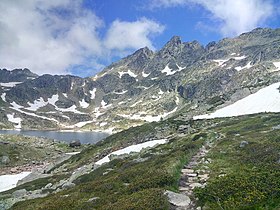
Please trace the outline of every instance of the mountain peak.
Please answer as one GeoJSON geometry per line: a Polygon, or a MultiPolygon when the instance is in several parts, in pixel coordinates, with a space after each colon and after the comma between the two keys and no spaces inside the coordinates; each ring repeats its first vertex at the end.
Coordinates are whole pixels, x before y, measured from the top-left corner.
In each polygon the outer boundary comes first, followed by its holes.
{"type": "Polygon", "coordinates": [[[138,56],[142,55],[146,57],[149,57],[153,55],[153,51],[148,48],[149,47],[143,47],[145,48],[141,48],[134,53],[133,54],[133,55],[138,56]]]}
{"type": "Polygon", "coordinates": [[[164,48],[168,48],[172,47],[176,46],[174,47],[181,45],[182,43],[181,38],[178,36],[173,36],[167,43],[164,47],[164,48]]]}

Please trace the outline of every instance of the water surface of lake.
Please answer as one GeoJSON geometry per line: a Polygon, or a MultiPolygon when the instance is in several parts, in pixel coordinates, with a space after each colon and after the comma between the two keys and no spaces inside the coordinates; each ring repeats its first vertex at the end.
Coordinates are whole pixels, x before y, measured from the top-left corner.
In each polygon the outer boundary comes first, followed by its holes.
{"type": "Polygon", "coordinates": [[[105,138],[110,135],[107,133],[89,131],[85,131],[81,132],[82,131],[77,132],[67,131],[49,131],[29,130],[0,130],[0,134],[19,134],[29,136],[44,137],[57,140],[62,141],[69,143],[74,140],[79,140],[83,144],[88,144],[86,143],[94,144],[101,140],[105,138]]]}

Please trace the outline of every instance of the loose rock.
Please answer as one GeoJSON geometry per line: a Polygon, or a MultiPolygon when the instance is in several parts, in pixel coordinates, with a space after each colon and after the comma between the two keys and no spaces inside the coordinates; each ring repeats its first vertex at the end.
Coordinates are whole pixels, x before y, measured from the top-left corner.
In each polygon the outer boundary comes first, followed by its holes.
{"type": "Polygon", "coordinates": [[[189,197],[185,195],[176,193],[171,191],[166,190],[165,195],[167,195],[169,202],[174,205],[178,207],[187,207],[190,203],[191,201],[189,197]]]}

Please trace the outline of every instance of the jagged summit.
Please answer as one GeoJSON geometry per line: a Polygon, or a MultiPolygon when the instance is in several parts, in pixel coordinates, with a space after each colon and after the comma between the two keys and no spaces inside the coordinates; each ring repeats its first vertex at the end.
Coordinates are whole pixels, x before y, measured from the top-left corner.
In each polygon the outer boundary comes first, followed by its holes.
{"type": "Polygon", "coordinates": [[[37,77],[38,77],[38,75],[31,72],[29,69],[25,68],[23,69],[13,69],[15,70],[0,69],[0,82],[4,82],[2,83],[9,82],[23,82],[29,79],[33,79],[37,77]]]}

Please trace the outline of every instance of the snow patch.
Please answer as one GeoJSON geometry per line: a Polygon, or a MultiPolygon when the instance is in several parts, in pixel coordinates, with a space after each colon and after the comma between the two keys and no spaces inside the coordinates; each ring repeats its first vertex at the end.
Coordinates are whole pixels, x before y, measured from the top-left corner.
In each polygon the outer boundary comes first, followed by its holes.
{"type": "Polygon", "coordinates": [[[273,62],[273,65],[278,69],[276,71],[280,70],[280,62],[273,62]]]}
{"type": "Polygon", "coordinates": [[[148,74],[143,71],[142,70],[142,75],[145,79],[147,77],[152,73],[148,73],[148,74]]]}
{"type": "Polygon", "coordinates": [[[15,87],[17,85],[23,83],[21,82],[10,82],[6,83],[0,83],[1,86],[4,87],[10,87],[8,88],[15,87]]]}
{"type": "Polygon", "coordinates": [[[54,95],[50,98],[48,98],[48,103],[56,107],[55,103],[57,102],[59,97],[57,93],[56,95],[54,95]]]}
{"type": "Polygon", "coordinates": [[[242,60],[246,58],[248,56],[241,56],[237,57],[233,57],[234,60],[242,60]]]}
{"type": "Polygon", "coordinates": [[[164,94],[164,92],[160,89],[161,90],[157,93],[160,95],[164,94]]]}
{"type": "Polygon", "coordinates": [[[21,129],[21,123],[22,119],[18,117],[14,117],[15,113],[11,114],[7,114],[8,120],[9,121],[18,125],[15,125],[16,130],[17,129],[21,129]]]}
{"type": "Polygon", "coordinates": [[[0,176],[0,192],[6,191],[15,187],[16,187],[17,182],[30,174],[32,172],[21,172],[20,174],[6,175],[4,175],[0,176]]]}
{"type": "Polygon", "coordinates": [[[168,63],[162,71],[160,72],[165,73],[166,73],[167,77],[168,75],[172,75],[176,73],[177,72],[183,71],[182,70],[186,67],[180,67],[177,63],[176,65],[178,68],[178,70],[174,70],[173,72],[173,70],[169,68],[169,64],[168,63]]]}
{"type": "Polygon", "coordinates": [[[107,122],[101,122],[100,125],[100,127],[102,127],[108,124],[107,122]]]}
{"type": "Polygon", "coordinates": [[[111,104],[107,104],[103,99],[101,102],[101,106],[104,110],[105,109],[109,107],[113,105],[111,104]]]}
{"type": "Polygon", "coordinates": [[[222,66],[223,67],[225,63],[231,59],[237,60],[241,60],[246,58],[246,56],[240,56],[236,57],[231,57],[227,59],[222,59],[212,60],[217,63],[218,63],[218,66],[222,66]]]}
{"type": "Polygon", "coordinates": [[[62,93],[62,95],[66,98],[68,98],[68,95],[66,93],[62,93]]]}
{"type": "Polygon", "coordinates": [[[72,105],[71,107],[65,108],[60,108],[56,107],[56,110],[63,112],[72,112],[78,114],[84,114],[84,113],[77,110],[76,107],[77,109],[76,105],[72,105]]]}
{"type": "Polygon", "coordinates": [[[46,117],[37,115],[35,113],[31,113],[20,110],[25,107],[21,107],[23,106],[17,104],[16,102],[12,102],[11,105],[12,105],[11,109],[13,109],[19,112],[30,116],[37,117],[39,118],[48,120],[53,121],[57,123],[60,123],[55,119],[46,117]]]}
{"type": "Polygon", "coordinates": [[[5,102],[6,102],[6,93],[2,93],[1,95],[1,99],[5,102]]]}
{"type": "Polygon", "coordinates": [[[82,101],[79,101],[81,107],[84,108],[88,108],[90,104],[85,101],[85,99],[82,99],[82,101]]]}
{"type": "Polygon", "coordinates": [[[157,145],[163,144],[167,143],[167,139],[163,139],[159,140],[155,140],[142,143],[134,145],[132,145],[127,147],[113,152],[103,158],[95,163],[95,164],[100,165],[110,162],[110,158],[108,158],[112,155],[117,155],[130,154],[132,152],[139,152],[143,149],[151,147],[155,147],[157,145]]]}
{"type": "Polygon", "coordinates": [[[223,66],[223,64],[227,62],[229,59],[218,59],[216,60],[212,60],[217,63],[218,63],[218,66],[223,66]]]}
{"type": "Polygon", "coordinates": [[[176,96],[175,104],[176,103],[178,106],[180,101],[180,100],[178,96],[176,96]]]}
{"type": "Polygon", "coordinates": [[[95,99],[96,94],[96,90],[98,89],[94,88],[92,89],[94,90],[89,91],[91,95],[91,99],[95,99]]]}
{"type": "Polygon", "coordinates": [[[137,75],[130,70],[126,71],[121,71],[117,72],[119,73],[119,78],[120,78],[125,74],[127,74],[131,76],[132,77],[136,78],[138,75],[137,75]]]}
{"type": "Polygon", "coordinates": [[[130,106],[132,108],[136,106],[138,104],[142,102],[142,100],[140,100],[136,102],[130,106]]]}
{"type": "Polygon", "coordinates": [[[252,67],[251,62],[249,62],[246,66],[240,67],[242,66],[235,67],[235,70],[240,71],[244,69],[248,69],[252,67]]]}
{"type": "Polygon", "coordinates": [[[95,117],[97,118],[105,113],[100,112],[99,107],[97,107],[96,109],[95,107],[93,114],[94,112],[95,117]]]}
{"type": "Polygon", "coordinates": [[[68,153],[64,153],[67,155],[75,155],[81,153],[79,152],[72,152],[68,153]]]}
{"type": "Polygon", "coordinates": [[[259,113],[266,112],[280,112],[280,95],[279,90],[280,82],[278,82],[261,89],[257,92],[246,97],[238,101],[231,105],[225,107],[214,112],[210,114],[201,115],[192,117],[194,120],[201,119],[208,119],[226,117],[230,117],[244,115],[259,113]]]}
{"type": "Polygon", "coordinates": [[[28,102],[26,103],[30,106],[25,109],[32,111],[36,111],[40,108],[43,107],[49,103],[47,101],[46,103],[42,97],[40,97],[40,98],[36,100],[32,103],[28,102]]]}

